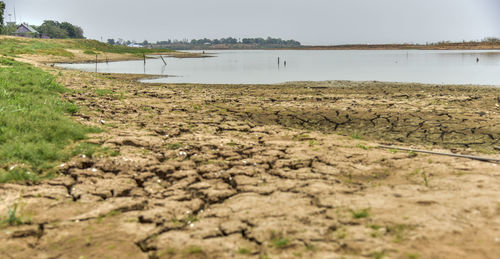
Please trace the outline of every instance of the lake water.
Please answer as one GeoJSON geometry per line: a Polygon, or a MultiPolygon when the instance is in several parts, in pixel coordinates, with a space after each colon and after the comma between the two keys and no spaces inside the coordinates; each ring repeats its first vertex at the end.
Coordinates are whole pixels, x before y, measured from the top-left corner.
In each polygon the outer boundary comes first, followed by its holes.
{"type": "MultiPolygon", "coordinates": [[[[195,83],[218,84],[256,84],[279,83],[294,81],[314,81],[337,80],[411,82],[445,84],[464,84],[495,85],[500,86],[500,51],[472,51],[396,50],[223,50],[209,52],[215,57],[205,58],[193,58],[181,59],[164,57],[167,65],[160,59],[148,59],[145,66],[143,60],[102,63],[97,64],[97,71],[107,73],[130,73],[168,76],[144,81],[160,83],[195,83]],[[280,65],[277,64],[280,57],[280,65]]],[[[95,64],[63,64],[57,65],[62,67],[94,72],[96,68],[95,64]]]]}

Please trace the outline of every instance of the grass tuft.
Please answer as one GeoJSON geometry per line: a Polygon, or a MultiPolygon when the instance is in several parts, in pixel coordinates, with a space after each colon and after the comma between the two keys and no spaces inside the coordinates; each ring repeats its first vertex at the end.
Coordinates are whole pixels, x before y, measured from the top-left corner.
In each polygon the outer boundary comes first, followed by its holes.
{"type": "Polygon", "coordinates": [[[370,213],[370,209],[368,208],[364,208],[366,209],[356,210],[351,210],[352,217],[356,219],[366,218],[369,217],[370,213]]]}

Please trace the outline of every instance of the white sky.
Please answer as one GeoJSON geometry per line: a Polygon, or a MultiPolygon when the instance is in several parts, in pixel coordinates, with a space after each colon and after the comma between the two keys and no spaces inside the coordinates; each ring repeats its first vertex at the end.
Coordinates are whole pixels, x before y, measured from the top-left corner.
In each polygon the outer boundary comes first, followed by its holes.
{"type": "Polygon", "coordinates": [[[452,41],[479,40],[485,37],[500,37],[500,0],[144,0],[140,1],[132,0],[3,0],[7,5],[5,20],[9,21],[9,13],[13,14],[14,3],[16,8],[17,20],[37,25],[46,20],[66,21],[83,27],[86,37],[95,39],[122,38],[141,42],[146,39],[152,41],[172,39],[217,38],[232,36],[236,38],[253,37],[277,37],[297,40],[304,44],[389,43],[421,43],[448,40],[452,41]]]}

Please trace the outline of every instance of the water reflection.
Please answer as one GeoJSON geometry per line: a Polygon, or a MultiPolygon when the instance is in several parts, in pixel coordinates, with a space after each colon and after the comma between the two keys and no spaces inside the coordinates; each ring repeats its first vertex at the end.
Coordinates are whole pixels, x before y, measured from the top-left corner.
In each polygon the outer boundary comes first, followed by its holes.
{"type": "MultiPolygon", "coordinates": [[[[168,76],[151,80],[147,82],[189,83],[218,83],[255,84],[278,83],[290,81],[356,80],[365,81],[369,80],[450,84],[471,84],[500,85],[500,51],[459,51],[381,50],[314,51],[306,50],[228,50],[214,52],[215,57],[196,59],[159,58],[147,60],[146,66],[142,60],[138,61],[110,62],[106,64],[100,64],[97,68],[98,72],[115,73],[139,73],[168,76]]],[[[60,66],[90,71],[94,71],[95,64],[71,64],[60,66]]]]}

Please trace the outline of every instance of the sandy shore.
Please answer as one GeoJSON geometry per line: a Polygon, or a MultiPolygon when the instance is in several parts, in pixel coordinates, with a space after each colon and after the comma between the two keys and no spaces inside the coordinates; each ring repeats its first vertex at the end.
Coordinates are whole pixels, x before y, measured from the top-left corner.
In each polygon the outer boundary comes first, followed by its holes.
{"type": "Polygon", "coordinates": [[[73,118],[87,125],[98,125],[106,131],[92,136],[89,141],[115,150],[115,156],[79,157],[59,167],[62,176],[36,184],[0,184],[0,212],[6,214],[8,205],[18,202],[21,206],[20,216],[30,218],[30,225],[3,228],[0,233],[0,257],[13,258],[106,258],[381,258],[493,258],[500,253],[500,204],[497,196],[500,183],[500,165],[464,159],[376,148],[381,143],[425,149],[500,158],[500,153],[493,148],[500,145],[500,88],[364,82],[293,83],[280,85],[239,85],[141,84],[134,75],[97,74],[58,69],[38,64],[59,76],[60,83],[73,91],[63,97],[79,104],[83,110],[73,118]]]}

